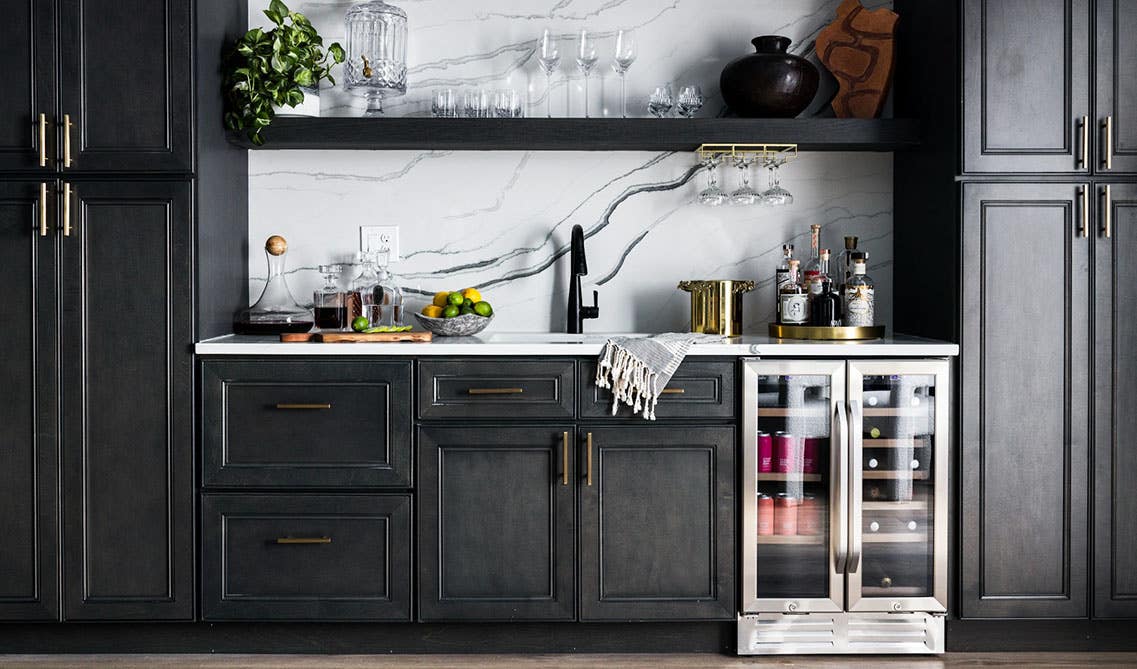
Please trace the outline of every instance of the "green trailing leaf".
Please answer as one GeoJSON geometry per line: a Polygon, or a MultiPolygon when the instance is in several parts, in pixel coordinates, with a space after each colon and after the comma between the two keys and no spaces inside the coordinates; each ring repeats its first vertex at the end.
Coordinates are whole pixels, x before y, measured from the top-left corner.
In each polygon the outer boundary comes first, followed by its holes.
{"type": "Polygon", "coordinates": [[[265,142],[260,132],[272,122],[274,106],[296,106],[303,103],[304,95],[302,88],[318,88],[321,81],[335,82],[331,75],[331,65],[344,62],[345,52],[339,43],[331,43],[324,51],[322,39],[306,16],[289,10],[282,0],[273,0],[264,14],[276,26],[266,32],[258,27],[250,30],[234,44],[226,58],[223,87],[226,100],[224,123],[229,130],[246,132],[251,142],[258,147],[265,142]]]}

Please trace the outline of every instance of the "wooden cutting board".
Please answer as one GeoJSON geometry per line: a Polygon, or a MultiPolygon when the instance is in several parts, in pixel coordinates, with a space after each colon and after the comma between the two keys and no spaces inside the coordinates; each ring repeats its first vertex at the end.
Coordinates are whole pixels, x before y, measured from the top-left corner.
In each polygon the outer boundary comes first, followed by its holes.
{"type": "Polygon", "coordinates": [[[280,341],[287,343],[352,343],[359,342],[382,343],[405,342],[432,342],[433,334],[428,331],[412,331],[410,332],[382,333],[326,332],[318,332],[291,334],[280,334],[280,341]]]}

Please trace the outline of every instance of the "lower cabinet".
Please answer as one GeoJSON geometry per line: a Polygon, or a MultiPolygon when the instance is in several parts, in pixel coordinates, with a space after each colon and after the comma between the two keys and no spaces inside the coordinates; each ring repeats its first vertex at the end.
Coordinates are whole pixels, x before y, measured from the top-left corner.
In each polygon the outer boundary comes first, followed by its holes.
{"type": "Polygon", "coordinates": [[[206,494],[202,504],[202,592],[203,618],[210,620],[401,621],[411,620],[411,498],[410,494],[348,495],[284,495],[206,494]]]}

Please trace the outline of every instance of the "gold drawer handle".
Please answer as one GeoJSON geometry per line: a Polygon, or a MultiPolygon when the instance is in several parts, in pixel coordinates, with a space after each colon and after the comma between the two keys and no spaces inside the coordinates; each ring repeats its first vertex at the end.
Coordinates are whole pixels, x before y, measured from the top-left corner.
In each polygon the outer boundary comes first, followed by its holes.
{"type": "Polygon", "coordinates": [[[586,483],[588,487],[593,485],[592,469],[593,461],[593,435],[590,431],[586,436],[586,465],[587,469],[586,474],[586,483]]]}
{"type": "Polygon", "coordinates": [[[328,544],[332,543],[331,537],[282,537],[276,539],[275,543],[279,545],[315,545],[328,544]]]}
{"type": "Polygon", "coordinates": [[[44,167],[48,166],[47,146],[47,121],[46,114],[40,112],[38,120],[38,132],[39,166],[44,167]]]}
{"type": "Polygon", "coordinates": [[[467,391],[469,395],[512,395],[523,394],[524,390],[521,388],[471,388],[467,391]]]}
{"type": "Polygon", "coordinates": [[[568,471],[569,467],[569,433],[567,432],[563,432],[562,450],[562,485],[566,487],[569,483],[569,475],[568,471]]]}
{"type": "Polygon", "coordinates": [[[63,167],[68,168],[72,167],[71,148],[71,129],[73,125],[69,114],[64,114],[63,128],[64,130],[64,148],[63,167]]]}
{"type": "Polygon", "coordinates": [[[274,406],[279,410],[330,410],[333,406],[329,403],[315,403],[311,404],[295,403],[279,403],[274,406]]]}
{"type": "Polygon", "coordinates": [[[676,395],[685,394],[685,389],[681,388],[666,388],[661,391],[661,394],[667,394],[676,395]]]}
{"type": "Polygon", "coordinates": [[[41,237],[46,237],[48,233],[48,204],[47,200],[48,194],[48,188],[47,184],[41,182],[39,196],[39,231],[41,237]]]}

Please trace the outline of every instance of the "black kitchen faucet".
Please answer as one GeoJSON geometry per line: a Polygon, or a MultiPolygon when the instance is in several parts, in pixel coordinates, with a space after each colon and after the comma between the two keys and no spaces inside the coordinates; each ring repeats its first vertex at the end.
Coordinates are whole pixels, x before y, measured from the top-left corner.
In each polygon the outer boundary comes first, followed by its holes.
{"type": "Polygon", "coordinates": [[[571,235],[570,266],[570,282],[567,315],[566,332],[572,334],[579,334],[583,332],[583,320],[588,319],[597,319],[599,315],[598,302],[598,292],[593,290],[593,306],[581,306],[581,277],[588,273],[584,244],[584,235],[583,228],[579,225],[574,225],[571,235]]]}

